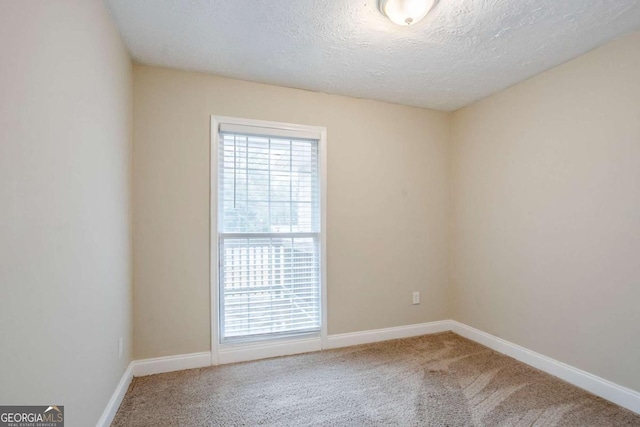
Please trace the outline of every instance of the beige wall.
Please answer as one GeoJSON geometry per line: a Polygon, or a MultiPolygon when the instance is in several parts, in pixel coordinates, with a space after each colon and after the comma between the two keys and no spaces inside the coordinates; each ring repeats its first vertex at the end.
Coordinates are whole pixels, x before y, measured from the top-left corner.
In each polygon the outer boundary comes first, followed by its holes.
{"type": "Polygon", "coordinates": [[[640,32],[635,33],[453,114],[453,197],[454,214],[452,287],[454,319],[628,387],[640,391],[640,224],[640,32]]]}
{"type": "Polygon", "coordinates": [[[328,128],[328,231],[328,330],[333,334],[441,320],[448,317],[448,202],[449,114],[383,103],[239,81],[207,75],[135,65],[134,70],[134,277],[135,357],[142,358],[210,350],[209,279],[209,170],[210,114],[324,126],[328,128]],[[422,305],[411,305],[411,292],[422,291],[422,305]]]}
{"type": "Polygon", "coordinates": [[[56,1],[0,1],[0,217],[0,404],[65,405],[66,426],[95,426],[129,361],[131,344],[130,156],[131,146],[131,63],[101,1],[70,0],[56,1]],[[120,336],[126,341],[124,358],[119,361],[117,343],[120,336]]]}
{"type": "Polygon", "coordinates": [[[65,404],[68,426],[95,424],[130,359],[132,346],[131,325],[135,324],[135,359],[209,350],[209,116],[213,114],[326,126],[328,130],[328,233],[329,334],[335,334],[453,318],[636,390],[640,389],[640,343],[640,263],[636,254],[640,253],[640,32],[634,34],[451,115],[414,108],[137,65],[134,69],[134,251],[130,251],[130,180],[131,64],[101,3],[76,0],[25,2],[0,0],[0,94],[0,281],[3,287],[0,302],[0,402],[4,404],[65,404]],[[411,305],[411,292],[422,291],[422,305],[411,305]],[[118,360],[117,339],[124,336],[125,356],[118,360]],[[131,273],[135,279],[133,323],[131,315],[131,273]],[[454,198],[451,219],[448,198],[454,198]]]}

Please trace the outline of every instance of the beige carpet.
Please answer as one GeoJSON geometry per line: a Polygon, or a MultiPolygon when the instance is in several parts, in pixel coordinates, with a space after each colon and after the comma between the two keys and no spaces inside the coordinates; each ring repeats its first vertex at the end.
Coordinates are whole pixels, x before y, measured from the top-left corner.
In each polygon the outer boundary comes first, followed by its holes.
{"type": "Polygon", "coordinates": [[[329,351],[143,377],[134,378],[112,426],[510,426],[640,426],[640,416],[494,351],[449,332],[329,351]]]}

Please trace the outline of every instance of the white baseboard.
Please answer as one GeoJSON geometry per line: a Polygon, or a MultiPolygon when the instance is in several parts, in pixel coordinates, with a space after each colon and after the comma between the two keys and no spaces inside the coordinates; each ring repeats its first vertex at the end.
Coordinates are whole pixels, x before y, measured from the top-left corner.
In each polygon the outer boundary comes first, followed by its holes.
{"type": "Polygon", "coordinates": [[[296,339],[275,343],[263,343],[229,346],[218,351],[217,359],[213,360],[211,351],[133,361],[126,370],[98,423],[98,427],[108,427],[115,415],[133,376],[141,376],[211,366],[213,362],[220,364],[230,363],[337,348],[449,331],[476,342],[557,377],[630,410],[640,414],[640,393],[507,341],[453,320],[446,320],[426,323],[343,334],[329,335],[324,346],[320,337],[296,339]]]}
{"type": "Polygon", "coordinates": [[[456,321],[450,321],[451,329],[454,333],[481,344],[492,349],[559,378],[565,381],[630,410],[640,415],[640,393],[571,366],[484,332],[456,321]]]}
{"type": "Polygon", "coordinates": [[[217,364],[223,364],[240,362],[290,355],[318,351],[322,350],[321,337],[313,337],[311,338],[289,339],[277,342],[263,342],[233,345],[229,345],[219,349],[218,354],[217,364]]]}
{"type": "Polygon", "coordinates": [[[332,335],[328,335],[326,349],[330,349],[378,342],[396,339],[405,338],[448,331],[451,330],[449,321],[445,320],[419,324],[365,331],[332,335]]]}
{"type": "Polygon", "coordinates": [[[195,353],[155,358],[138,360],[133,362],[133,375],[136,377],[169,372],[211,366],[211,352],[202,352],[200,353],[195,353]]]}
{"type": "Polygon", "coordinates": [[[449,320],[426,323],[358,332],[333,335],[328,336],[324,348],[320,337],[291,339],[273,343],[255,343],[232,345],[221,348],[218,352],[217,359],[212,360],[212,352],[195,353],[139,360],[132,362],[135,377],[209,366],[213,364],[226,364],[266,358],[310,352],[361,344],[364,344],[441,332],[450,330],[449,320]]]}
{"type": "Polygon", "coordinates": [[[133,362],[128,365],[128,366],[124,373],[100,418],[97,423],[97,427],[109,427],[115,416],[130,384],[133,378],[133,362]]]}

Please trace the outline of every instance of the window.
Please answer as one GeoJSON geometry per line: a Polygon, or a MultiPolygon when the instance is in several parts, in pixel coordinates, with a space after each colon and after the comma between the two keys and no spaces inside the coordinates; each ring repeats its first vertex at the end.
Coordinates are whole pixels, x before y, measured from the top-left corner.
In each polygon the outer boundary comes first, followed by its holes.
{"type": "Polygon", "coordinates": [[[266,127],[224,122],[218,125],[217,209],[219,327],[221,343],[296,334],[319,332],[322,326],[321,211],[319,148],[320,134],[316,128],[312,129],[283,127],[270,123],[266,127]]]}

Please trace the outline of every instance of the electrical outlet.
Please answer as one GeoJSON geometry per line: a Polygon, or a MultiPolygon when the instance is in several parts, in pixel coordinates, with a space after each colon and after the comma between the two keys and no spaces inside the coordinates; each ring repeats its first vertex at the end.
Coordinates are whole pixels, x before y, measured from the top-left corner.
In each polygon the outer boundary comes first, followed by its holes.
{"type": "Polygon", "coordinates": [[[413,304],[415,305],[420,304],[420,292],[416,292],[418,291],[414,292],[413,293],[413,304]]]}
{"type": "Polygon", "coordinates": [[[123,353],[123,337],[119,337],[118,342],[118,355],[119,359],[122,359],[123,353]]]}

